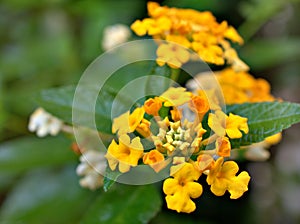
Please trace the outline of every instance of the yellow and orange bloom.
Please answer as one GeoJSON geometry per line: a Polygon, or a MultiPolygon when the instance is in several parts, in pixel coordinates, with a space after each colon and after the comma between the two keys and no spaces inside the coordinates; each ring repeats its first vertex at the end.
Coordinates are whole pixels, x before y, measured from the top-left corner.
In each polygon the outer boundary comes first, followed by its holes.
{"type": "Polygon", "coordinates": [[[147,18],[141,21],[139,20],[135,21],[131,26],[131,28],[137,35],[142,36],[147,34],[150,35],[157,35],[163,33],[167,31],[171,28],[171,21],[169,18],[162,16],[162,17],[155,19],[147,18]]]}
{"type": "Polygon", "coordinates": [[[245,171],[241,172],[237,177],[236,175],[238,171],[238,165],[233,161],[229,161],[225,162],[222,156],[214,163],[214,166],[210,170],[207,177],[207,182],[211,187],[211,191],[217,196],[221,196],[225,194],[226,190],[231,194],[230,199],[236,199],[242,196],[248,189],[248,185],[250,178],[249,174],[245,171]]]}
{"type": "Polygon", "coordinates": [[[164,193],[168,196],[166,196],[167,207],[178,212],[184,212],[189,213],[193,212],[196,208],[195,203],[190,198],[197,198],[201,196],[203,190],[200,184],[196,182],[199,178],[201,174],[193,165],[189,163],[179,164],[180,168],[174,173],[172,175],[173,178],[169,178],[164,181],[163,188],[164,193]]]}
{"type": "MultiPolygon", "coordinates": [[[[185,48],[189,48],[195,51],[203,61],[218,65],[223,65],[226,61],[234,67],[240,70],[249,70],[248,66],[240,60],[234,50],[231,46],[229,41],[239,44],[243,44],[243,39],[233,27],[228,25],[226,21],[218,23],[212,13],[207,11],[201,12],[191,9],[170,8],[166,6],[161,6],[157,3],[153,2],[148,2],[148,13],[150,17],[142,20],[137,20],[131,25],[131,29],[139,36],[150,35],[155,39],[168,41],[170,43],[177,43],[185,48]]],[[[157,63],[161,66],[166,63],[173,68],[178,68],[184,63],[193,58],[193,57],[188,56],[187,52],[176,50],[177,51],[172,50],[169,44],[162,43],[159,47],[157,54],[158,58],[157,63]]]]}
{"type": "Polygon", "coordinates": [[[119,136],[119,144],[117,144],[113,139],[112,141],[108,148],[108,150],[105,156],[108,161],[109,166],[111,170],[115,170],[118,164],[119,171],[123,173],[130,171],[130,167],[134,167],[138,165],[138,160],[142,157],[143,153],[143,146],[140,141],[140,140],[139,136],[131,140],[127,134],[126,134],[119,136]]]}
{"type": "Polygon", "coordinates": [[[236,104],[250,102],[271,102],[276,100],[274,96],[273,97],[271,93],[270,84],[265,80],[260,78],[256,79],[250,74],[244,71],[237,72],[237,71],[231,68],[228,68],[214,73],[219,83],[223,93],[227,105],[228,104],[236,104]]]}
{"type": "Polygon", "coordinates": [[[133,167],[137,166],[140,161],[143,165],[148,165],[157,173],[169,168],[171,177],[164,180],[163,189],[168,208],[180,212],[190,213],[196,210],[196,206],[192,199],[200,197],[202,193],[202,186],[197,181],[202,174],[207,175],[207,182],[211,187],[211,191],[216,195],[221,197],[227,190],[231,195],[232,199],[238,198],[247,190],[248,183],[250,178],[247,172],[242,172],[237,176],[238,166],[234,161],[224,162],[224,157],[230,157],[231,153],[231,146],[229,138],[238,138],[242,137],[242,132],[248,133],[247,119],[233,114],[227,115],[219,109],[218,101],[213,99],[211,100],[214,110],[210,106],[209,99],[204,90],[195,95],[181,87],[171,87],[160,95],[147,100],[142,107],[135,108],[132,113],[128,112],[114,119],[113,128],[114,133],[117,133],[117,140],[112,141],[105,156],[108,162],[109,167],[112,171],[117,169],[122,173],[126,173],[133,167]],[[208,114],[208,125],[214,133],[210,138],[204,134],[207,132],[202,123],[203,117],[208,114]],[[205,146],[214,143],[216,149],[205,150],[205,146]],[[141,141],[140,137],[132,137],[138,132],[144,139],[141,141]],[[185,113],[189,114],[194,113],[192,117],[184,117],[185,113]],[[154,115],[155,119],[148,120],[154,115]],[[221,158],[215,161],[216,156],[221,158]],[[165,112],[160,112],[163,107],[165,112]],[[209,113],[209,111],[215,111],[215,113],[209,113]],[[170,169],[167,165],[171,165],[170,169]]]}

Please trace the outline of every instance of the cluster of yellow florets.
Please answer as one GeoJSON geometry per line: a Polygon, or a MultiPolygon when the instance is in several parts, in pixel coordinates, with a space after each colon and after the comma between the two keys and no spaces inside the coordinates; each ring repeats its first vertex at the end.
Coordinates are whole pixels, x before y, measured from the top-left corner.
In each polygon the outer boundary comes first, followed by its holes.
{"type": "Polygon", "coordinates": [[[240,44],[243,44],[243,40],[234,28],[225,21],[218,23],[212,13],[208,11],[201,12],[191,9],[186,9],[170,8],[166,6],[161,6],[157,3],[153,2],[148,2],[148,13],[150,17],[142,20],[137,20],[131,25],[131,29],[139,36],[150,35],[155,39],[164,40],[168,42],[162,42],[157,49],[157,62],[159,65],[163,65],[167,63],[170,67],[176,68],[189,61],[192,57],[186,49],[190,49],[197,53],[202,60],[208,63],[219,65],[223,65],[227,60],[227,63],[232,65],[237,70],[247,70],[248,66],[240,60],[236,52],[231,46],[229,41],[240,44]]]}
{"type": "Polygon", "coordinates": [[[270,102],[275,100],[274,96],[272,96],[270,90],[271,90],[270,85],[265,79],[260,78],[256,79],[251,75],[247,72],[243,71],[244,72],[237,72],[230,68],[228,68],[221,71],[215,73],[225,98],[226,104],[230,104],[252,102],[270,102]]]}
{"type": "Polygon", "coordinates": [[[250,178],[247,172],[242,172],[237,176],[238,166],[234,161],[225,161],[230,157],[231,151],[230,139],[242,138],[243,133],[248,134],[247,118],[232,114],[227,115],[219,109],[212,110],[209,104],[209,100],[203,92],[195,95],[181,87],[176,88],[172,87],[159,96],[147,99],[142,107],[135,108],[132,112],[127,112],[114,119],[112,131],[117,134],[117,141],[113,140],[109,146],[106,155],[110,169],[119,171],[124,173],[141,163],[151,166],[156,173],[160,172],[164,169],[170,169],[170,177],[164,181],[163,190],[166,195],[167,208],[178,211],[190,213],[196,209],[195,203],[190,199],[199,197],[202,193],[202,186],[197,181],[202,174],[207,175],[207,182],[211,187],[211,191],[218,196],[224,195],[227,190],[233,199],[239,198],[247,189],[250,178]],[[146,150],[140,138],[145,138],[153,143],[153,148],[146,150]],[[206,121],[210,127],[204,130],[203,125],[205,115],[208,115],[206,121]],[[194,115],[185,117],[185,110],[189,110],[194,115]],[[207,145],[210,149],[206,150],[207,145]]]}

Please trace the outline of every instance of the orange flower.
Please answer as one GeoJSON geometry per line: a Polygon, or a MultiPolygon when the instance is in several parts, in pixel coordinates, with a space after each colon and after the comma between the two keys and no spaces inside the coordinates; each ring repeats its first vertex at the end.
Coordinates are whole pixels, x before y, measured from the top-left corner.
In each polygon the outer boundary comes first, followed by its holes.
{"type": "Polygon", "coordinates": [[[189,106],[193,112],[194,111],[200,118],[201,121],[202,119],[202,117],[208,112],[210,108],[209,109],[209,104],[206,97],[202,95],[197,96],[193,95],[190,102],[189,106]]]}
{"type": "Polygon", "coordinates": [[[179,108],[174,107],[174,109],[170,111],[173,122],[174,120],[175,122],[180,120],[182,116],[182,110],[178,109],[179,108]]]}
{"type": "Polygon", "coordinates": [[[217,154],[222,157],[228,157],[230,156],[231,146],[229,139],[226,137],[219,137],[216,141],[216,146],[217,154]]]}
{"type": "Polygon", "coordinates": [[[159,152],[159,151],[155,149],[156,150],[152,150],[144,155],[143,158],[143,160],[144,164],[148,164],[152,167],[154,171],[158,173],[158,172],[166,166],[166,163],[164,162],[164,158],[163,154],[159,152]]]}
{"type": "Polygon", "coordinates": [[[156,98],[151,98],[146,101],[145,101],[144,105],[144,109],[147,114],[154,116],[158,116],[158,113],[162,106],[162,102],[160,98],[158,97],[154,97],[156,98]]]}

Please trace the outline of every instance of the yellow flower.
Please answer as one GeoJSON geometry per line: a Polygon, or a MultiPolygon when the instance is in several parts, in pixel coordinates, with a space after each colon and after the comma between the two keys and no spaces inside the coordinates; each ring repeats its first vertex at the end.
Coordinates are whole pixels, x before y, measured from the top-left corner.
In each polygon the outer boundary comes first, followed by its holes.
{"type": "Polygon", "coordinates": [[[155,149],[156,150],[152,150],[144,155],[143,158],[143,160],[144,164],[148,164],[153,168],[155,172],[158,172],[166,166],[166,163],[165,163],[163,154],[159,152],[159,151],[155,149]]]}
{"type": "Polygon", "coordinates": [[[108,148],[108,150],[105,156],[107,158],[109,166],[111,170],[115,170],[117,165],[119,164],[119,171],[123,173],[130,171],[130,167],[134,167],[138,165],[138,160],[142,157],[143,153],[143,146],[140,141],[140,138],[138,137],[135,138],[130,141],[129,135],[125,134],[119,137],[119,146],[113,139],[112,141],[108,148]]]}
{"type": "Polygon", "coordinates": [[[151,2],[151,1],[147,3],[148,14],[152,17],[157,18],[155,17],[159,17],[163,15],[166,15],[166,13],[168,10],[168,8],[166,7],[161,7],[158,3],[154,2],[151,2]]]}
{"type": "MultiPolygon", "coordinates": [[[[114,118],[112,128],[112,133],[116,133],[118,130],[119,135],[125,134],[131,132],[131,129],[129,125],[129,118],[130,112],[128,111],[125,113],[116,118],[114,118]]],[[[134,128],[135,130],[135,127],[134,128]]]]}
{"type": "Polygon", "coordinates": [[[188,92],[186,92],[186,89],[182,87],[174,88],[175,87],[170,87],[168,90],[163,93],[162,94],[160,97],[165,103],[164,102],[164,106],[168,107],[172,106],[176,107],[182,105],[190,100],[191,98],[190,99],[191,94],[188,92]]]}
{"type": "Polygon", "coordinates": [[[242,137],[242,130],[246,135],[249,131],[247,121],[249,119],[230,113],[228,117],[224,112],[219,110],[215,112],[215,114],[210,113],[208,119],[208,124],[211,129],[219,136],[221,137],[225,136],[226,133],[228,137],[233,139],[242,137]]]}
{"type": "Polygon", "coordinates": [[[230,161],[224,162],[223,157],[220,157],[215,163],[213,167],[211,168],[207,177],[207,182],[211,187],[211,191],[217,196],[221,196],[225,194],[226,190],[231,194],[230,199],[236,199],[242,196],[244,192],[248,191],[248,185],[250,177],[246,171],[241,172],[237,177],[236,174],[238,171],[238,165],[234,161],[230,161]]]}
{"type": "Polygon", "coordinates": [[[144,119],[142,119],[141,123],[136,127],[136,131],[141,135],[146,138],[150,136],[151,134],[150,126],[151,124],[148,120],[144,119]]]}
{"type": "Polygon", "coordinates": [[[206,62],[218,65],[222,65],[224,64],[223,51],[221,47],[215,44],[206,45],[200,42],[193,42],[192,45],[194,51],[196,51],[201,59],[206,62]]]}
{"type": "Polygon", "coordinates": [[[158,113],[162,106],[162,102],[160,98],[158,97],[154,97],[156,98],[151,98],[145,101],[144,105],[144,109],[147,114],[154,116],[158,116],[158,113]]]}
{"type": "Polygon", "coordinates": [[[156,52],[157,53],[157,57],[156,61],[159,66],[162,66],[166,64],[166,63],[172,68],[177,68],[181,67],[181,65],[185,63],[189,60],[190,54],[186,49],[177,44],[168,43],[166,44],[161,44],[158,48],[156,52]]]}
{"type": "Polygon", "coordinates": [[[217,155],[221,156],[222,157],[228,157],[230,156],[231,146],[229,139],[226,137],[219,137],[216,141],[216,145],[217,155]]]}
{"type": "Polygon", "coordinates": [[[181,168],[176,172],[171,175],[175,178],[169,178],[164,181],[163,188],[164,193],[168,196],[166,196],[167,207],[178,212],[182,212],[189,213],[193,212],[196,208],[195,203],[190,198],[199,198],[202,193],[202,187],[198,182],[193,182],[198,180],[200,176],[200,172],[196,170],[192,164],[188,163],[183,163],[185,164],[180,164],[181,168]]]}
{"type": "Polygon", "coordinates": [[[232,41],[237,43],[241,45],[244,42],[242,38],[238,33],[235,28],[234,28],[231,26],[229,26],[226,30],[224,34],[224,38],[225,36],[226,38],[231,40],[232,41]]]}
{"type": "Polygon", "coordinates": [[[228,68],[215,73],[225,98],[226,104],[230,104],[250,102],[261,102],[274,101],[275,99],[271,94],[270,84],[265,80],[260,78],[256,79],[250,74],[246,72],[237,72],[232,68],[228,68]]]}
{"type": "Polygon", "coordinates": [[[171,27],[171,20],[166,17],[160,17],[162,18],[155,19],[147,18],[142,21],[138,20],[134,22],[131,26],[131,28],[137,35],[142,36],[147,34],[148,33],[150,35],[155,35],[160,34],[164,32],[169,30],[171,27]]]}
{"type": "Polygon", "coordinates": [[[186,48],[189,48],[191,45],[190,41],[186,38],[184,36],[176,35],[167,35],[166,37],[166,41],[168,41],[173,42],[186,48]]]}
{"type": "Polygon", "coordinates": [[[138,126],[142,120],[145,112],[143,108],[142,107],[140,108],[136,108],[130,115],[130,112],[128,111],[113,120],[112,131],[112,133],[116,133],[118,130],[118,134],[119,136],[125,134],[135,131],[138,126]]]}

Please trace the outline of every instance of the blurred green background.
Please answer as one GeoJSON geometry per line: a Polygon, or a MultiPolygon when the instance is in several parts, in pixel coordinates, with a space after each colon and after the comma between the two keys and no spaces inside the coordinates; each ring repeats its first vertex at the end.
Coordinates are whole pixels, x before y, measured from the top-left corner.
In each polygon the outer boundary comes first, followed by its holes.
{"type": "MultiPolygon", "coordinates": [[[[80,188],[75,171],[78,159],[70,149],[71,142],[63,136],[39,139],[27,131],[28,117],[37,106],[34,97],[41,89],[57,86],[76,84],[86,67],[98,56],[102,53],[101,42],[104,27],[118,23],[130,25],[134,20],[146,17],[146,0],[73,0],[2,0],[0,4],[0,175],[0,223],[80,223],[83,217],[87,216],[87,210],[102,191],[92,192],[80,188]]],[[[246,43],[238,49],[241,58],[250,66],[252,75],[266,79],[272,84],[272,93],[276,96],[288,101],[300,103],[300,31],[299,27],[300,15],[300,5],[298,0],[167,0],[160,2],[169,6],[184,7],[212,11],[219,21],[226,20],[238,29],[246,43]]],[[[243,198],[236,201],[230,201],[225,197],[217,198],[209,193],[203,195],[197,202],[197,211],[189,216],[166,210],[165,203],[162,211],[150,223],[216,223],[222,220],[231,220],[235,223],[300,223],[300,155],[299,140],[300,128],[299,124],[285,131],[281,143],[271,148],[271,159],[266,162],[254,162],[242,164],[243,168],[247,169],[252,177],[249,190],[243,198]]]]}

